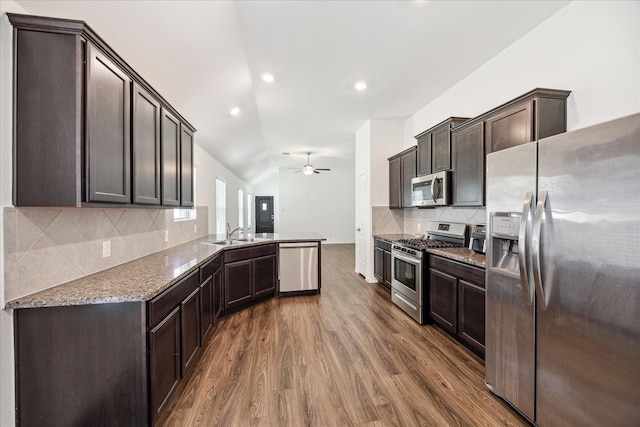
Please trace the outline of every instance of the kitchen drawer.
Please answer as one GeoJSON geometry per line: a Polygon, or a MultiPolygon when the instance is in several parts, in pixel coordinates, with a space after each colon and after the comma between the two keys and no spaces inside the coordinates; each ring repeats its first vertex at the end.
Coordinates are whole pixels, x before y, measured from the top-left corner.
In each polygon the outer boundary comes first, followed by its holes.
{"type": "Polygon", "coordinates": [[[204,264],[200,268],[200,283],[202,283],[210,276],[218,270],[222,265],[222,255],[220,254],[204,264]]]}
{"type": "Polygon", "coordinates": [[[392,245],[390,241],[380,238],[375,237],[377,238],[374,238],[375,246],[377,248],[379,248],[386,251],[391,251],[391,245],[392,245]]]}
{"type": "Polygon", "coordinates": [[[234,262],[270,255],[276,254],[277,248],[275,244],[269,244],[265,245],[262,245],[246,248],[228,250],[224,252],[225,259],[225,263],[234,262]]]}
{"type": "Polygon", "coordinates": [[[149,328],[152,328],[165,318],[174,308],[180,305],[182,301],[186,299],[193,291],[199,287],[199,270],[196,270],[188,276],[177,283],[149,302],[149,328]]]}
{"type": "Polygon", "coordinates": [[[482,288],[485,288],[485,270],[483,269],[471,266],[455,261],[441,257],[430,255],[430,267],[450,274],[456,277],[473,283],[482,288]]]}

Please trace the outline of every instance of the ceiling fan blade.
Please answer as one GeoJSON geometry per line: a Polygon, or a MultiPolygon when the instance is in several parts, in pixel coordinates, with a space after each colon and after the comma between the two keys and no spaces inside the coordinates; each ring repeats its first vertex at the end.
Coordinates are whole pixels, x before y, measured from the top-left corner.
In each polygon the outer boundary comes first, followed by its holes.
{"type": "Polygon", "coordinates": [[[329,171],[332,169],[324,168],[315,168],[316,171],[329,171]]]}
{"type": "Polygon", "coordinates": [[[302,172],[302,170],[296,170],[292,173],[298,173],[302,172]]]}
{"type": "Polygon", "coordinates": [[[318,174],[320,173],[316,168],[313,172],[313,173],[318,174]]]}

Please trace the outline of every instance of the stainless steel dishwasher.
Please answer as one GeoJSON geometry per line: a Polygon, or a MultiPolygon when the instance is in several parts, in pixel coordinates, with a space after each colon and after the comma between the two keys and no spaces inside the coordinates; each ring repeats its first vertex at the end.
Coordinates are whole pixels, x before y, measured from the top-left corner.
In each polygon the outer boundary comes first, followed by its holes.
{"type": "Polygon", "coordinates": [[[279,293],[286,293],[319,292],[319,272],[318,268],[319,254],[319,242],[301,242],[297,243],[279,243],[279,293]]]}

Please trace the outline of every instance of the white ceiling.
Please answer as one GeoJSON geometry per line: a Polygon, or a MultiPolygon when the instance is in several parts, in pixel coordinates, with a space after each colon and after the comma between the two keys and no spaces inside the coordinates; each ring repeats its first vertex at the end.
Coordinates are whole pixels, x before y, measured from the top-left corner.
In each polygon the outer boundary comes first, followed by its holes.
{"type": "Polygon", "coordinates": [[[307,162],[305,152],[311,151],[311,162],[315,167],[330,168],[334,158],[354,158],[355,132],[370,118],[405,118],[418,110],[564,6],[568,1],[214,1],[52,1],[14,0],[31,14],[84,20],[146,80],[157,90],[197,129],[196,142],[229,169],[248,183],[255,184],[281,166],[302,166],[307,162]],[[367,80],[369,87],[364,93],[356,91],[352,84],[359,79],[367,80]],[[266,84],[258,77],[267,70],[277,78],[273,84],[266,84]],[[236,105],[242,112],[233,118],[228,112],[236,105]]]}

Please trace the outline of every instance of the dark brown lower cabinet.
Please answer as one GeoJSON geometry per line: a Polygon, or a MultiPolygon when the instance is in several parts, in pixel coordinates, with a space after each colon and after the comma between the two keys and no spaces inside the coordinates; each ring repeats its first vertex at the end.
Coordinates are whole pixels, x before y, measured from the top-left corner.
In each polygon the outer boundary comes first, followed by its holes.
{"type": "Polygon", "coordinates": [[[200,289],[198,286],[181,304],[180,310],[181,324],[181,374],[184,377],[195,361],[201,347],[201,336],[200,332],[201,320],[201,313],[200,309],[201,303],[201,296],[200,289]]]}
{"type": "Polygon", "coordinates": [[[458,324],[457,319],[457,278],[441,271],[432,268],[430,271],[430,314],[433,320],[449,332],[456,333],[458,324]]]}
{"type": "Polygon", "coordinates": [[[443,329],[460,341],[468,348],[484,359],[485,345],[485,282],[484,269],[467,265],[440,257],[430,255],[430,314],[432,319],[443,329]]]}
{"type": "Polygon", "coordinates": [[[374,238],[374,274],[380,284],[389,291],[391,288],[391,244],[389,241],[379,238],[374,238]]]}
{"type": "Polygon", "coordinates": [[[460,279],[458,283],[458,302],[459,322],[458,331],[460,339],[469,347],[474,349],[478,352],[484,354],[485,342],[485,288],[476,284],[460,279]]]}
{"type": "Polygon", "coordinates": [[[222,315],[224,297],[223,294],[224,289],[223,280],[223,270],[220,266],[214,273],[212,277],[213,277],[214,298],[213,302],[214,312],[214,319],[216,320],[222,315]]]}
{"type": "MultiPolygon", "coordinates": [[[[14,311],[16,392],[16,426],[67,426],[149,426],[149,418],[146,311],[146,302],[129,302],[89,305],[18,309],[14,311]]],[[[174,325],[167,325],[169,337],[161,338],[175,343],[174,325]]]]}
{"type": "Polygon", "coordinates": [[[175,308],[164,320],[149,332],[150,372],[151,399],[152,409],[152,424],[166,407],[175,390],[180,382],[181,376],[180,348],[181,344],[180,332],[180,308],[175,308]]]}
{"type": "Polygon", "coordinates": [[[245,304],[253,299],[252,280],[252,260],[245,260],[232,263],[225,263],[225,308],[227,309],[245,304]]]}
{"type": "Polygon", "coordinates": [[[204,340],[212,330],[215,322],[214,301],[214,285],[213,278],[210,274],[200,286],[200,321],[201,319],[200,328],[201,340],[204,341],[204,340]]]}
{"type": "Polygon", "coordinates": [[[277,274],[276,255],[269,255],[259,258],[253,260],[253,271],[254,293],[255,298],[259,298],[266,295],[273,294],[276,288],[277,274]]]}
{"type": "Polygon", "coordinates": [[[225,252],[224,273],[224,310],[230,310],[240,307],[255,300],[275,293],[277,277],[277,249],[275,244],[229,250],[225,252]]]}
{"type": "Polygon", "coordinates": [[[220,313],[221,290],[222,280],[222,264],[223,254],[218,254],[200,267],[200,334],[202,345],[206,341],[214,326],[220,313]]]}

